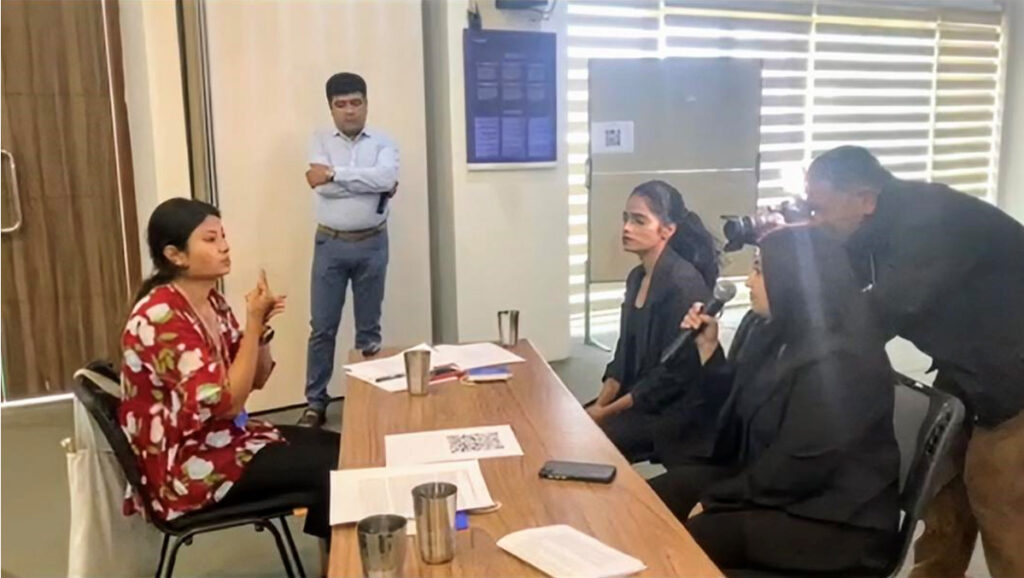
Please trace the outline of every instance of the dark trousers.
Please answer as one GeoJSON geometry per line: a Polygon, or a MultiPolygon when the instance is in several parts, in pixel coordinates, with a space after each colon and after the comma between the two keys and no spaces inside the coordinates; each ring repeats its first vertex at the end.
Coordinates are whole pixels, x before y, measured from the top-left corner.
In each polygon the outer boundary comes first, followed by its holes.
{"type": "Polygon", "coordinates": [[[650,479],[649,484],[655,492],[678,519],[685,521],[700,499],[705,490],[714,483],[729,477],[733,474],[734,470],[726,467],[710,465],[698,465],[694,464],[671,469],[665,473],[650,479]]]}
{"type": "Polygon", "coordinates": [[[329,509],[329,472],[336,469],[339,455],[340,437],[338,433],[325,430],[292,426],[277,426],[288,443],[270,445],[257,452],[246,467],[240,479],[218,504],[224,506],[267,498],[277,494],[297,492],[314,492],[317,500],[308,509],[304,530],[308,534],[325,539],[330,538],[329,509]]]}
{"type": "Polygon", "coordinates": [[[316,233],[311,278],[311,331],[308,344],[307,361],[307,377],[305,391],[308,404],[322,412],[330,400],[327,390],[333,371],[337,334],[345,301],[347,286],[351,281],[354,304],[354,318],[356,330],[355,347],[362,350],[381,344],[381,312],[385,289],[386,272],[389,256],[387,230],[373,236],[354,242],[332,237],[322,232],[316,233]]]}
{"type": "Polygon", "coordinates": [[[689,518],[691,512],[706,490],[715,483],[735,474],[732,468],[708,465],[689,465],[673,469],[650,480],[650,485],[677,517],[682,520],[695,540],[714,562],[729,576],[743,576],[745,571],[772,571],[795,575],[831,573],[846,575],[876,574],[884,566],[897,542],[895,534],[850,526],[833,522],[796,517],[781,510],[752,507],[728,511],[714,510],[689,518]]]}
{"type": "Polygon", "coordinates": [[[831,574],[847,576],[867,576],[880,574],[899,540],[893,533],[798,517],[781,510],[761,508],[743,510],[706,512],[691,518],[685,524],[692,537],[727,576],[743,576],[745,572],[770,571],[793,575],[816,575],[831,574]]]}
{"type": "Polygon", "coordinates": [[[632,407],[605,420],[600,426],[606,435],[631,464],[651,459],[654,453],[654,436],[652,425],[656,417],[642,412],[632,407]]]}

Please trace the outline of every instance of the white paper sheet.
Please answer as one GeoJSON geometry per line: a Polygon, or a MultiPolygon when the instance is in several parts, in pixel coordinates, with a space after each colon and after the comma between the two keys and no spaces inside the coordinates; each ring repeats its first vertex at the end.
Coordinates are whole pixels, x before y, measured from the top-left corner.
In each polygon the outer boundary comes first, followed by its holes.
{"type": "Polygon", "coordinates": [[[443,358],[450,360],[457,365],[459,369],[465,371],[478,368],[512,364],[524,362],[523,358],[495,344],[486,342],[463,345],[439,345],[435,348],[443,358]]]}
{"type": "Polygon", "coordinates": [[[513,431],[509,425],[479,427],[429,431],[406,434],[394,434],[385,437],[386,462],[390,466],[397,466],[481,459],[510,456],[522,456],[523,452],[513,431]]]}
{"type": "Polygon", "coordinates": [[[439,481],[453,483],[458,487],[457,510],[485,508],[495,505],[476,460],[438,464],[426,464],[396,467],[357,469],[332,471],[330,479],[330,521],[332,525],[354,523],[367,516],[378,514],[397,514],[412,519],[414,515],[411,491],[414,487],[423,483],[439,481]]]}
{"type": "MultiPolygon", "coordinates": [[[[523,358],[492,343],[480,343],[464,345],[440,345],[433,348],[424,343],[408,350],[418,350],[425,349],[431,351],[431,370],[446,366],[453,366],[462,371],[484,367],[524,362],[523,358]]],[[[344,369],[348,375],[360,379],[389,392],[407,391],[408,385],[405,370],[403,353],[394,356],[345,365],[344,369]]]]}
{"type": "MultiPolygon", "coordinates": [[[[345,365],[344,369],[347,374],[362,380],[387,391],[394,392],[407,390],[408,386],[405,374],[404,352],[390,357],[371,360],[345,365]]],[[[454,364],[454,360],[442,352],[424,343],[404,351],[417,350],[431,350],[431,369],[454,364]]]]}
{"type": "Polygon", "coordinates": [[[377,387],[391,393],[402,391],[406,391],[408,388],[408,382],[406,377],[399,377],[394,379],[379,381],[368,380],[355,374],[349,374],[360,378],[377,387]]]}
{"type": "Polygon", "coordinates": [[[646,569],[644,562],[625,554],[576,529],[566,525],[555,525],[524,530],[508,534],[496,542],[498,546],[552,577],[557,578],[605,578],[635,574],[646,569]]]}

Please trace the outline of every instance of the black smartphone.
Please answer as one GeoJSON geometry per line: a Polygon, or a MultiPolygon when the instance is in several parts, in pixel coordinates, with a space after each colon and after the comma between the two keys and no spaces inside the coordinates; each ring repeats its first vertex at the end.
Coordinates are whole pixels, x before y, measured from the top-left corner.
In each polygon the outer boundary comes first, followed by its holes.
{"type": "Polygon", "coordinates": [[[602,464],[562,461],[547,461],[539,472],[539,477],[555,480],[567,480],[600,483],[608,484],[612,482],[617,474],[615,466],[602,464]]]}

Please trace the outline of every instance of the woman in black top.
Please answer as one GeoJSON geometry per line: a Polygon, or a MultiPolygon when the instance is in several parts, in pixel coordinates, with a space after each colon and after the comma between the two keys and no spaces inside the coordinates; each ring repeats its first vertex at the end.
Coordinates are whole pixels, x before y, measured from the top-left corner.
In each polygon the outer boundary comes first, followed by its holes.
{"type": "Polygon", "coordinates": [[[587,410],[625,456],[633,461],[643,460],[653,451],[653,419],[662,413],[683,395],[679,380],[656,370],[662,350],[679,334],[679,325],[692,303],[707,300],[718,274],[718,253],[714,239],[696,214],[687,209],[679,192],[666,182],[656,180],[643,183],[634,189],[627,202],[623,215],[622,241],[624,250],[637,255],[642,263],[632,270],[627,278],[625,300],[622,306],[620,335],[613,360],[606,368],[601,393],[587,410]]]}
{"type": "Polygon", "coordinates": [[[885,352],[883,339],[869,315],[866,299],[856,282],[842,246],[818,229],[799,227],[776,231],[762,239],[759,260],[748,278],[752,312],[767,320],[753,327],[732,360],[727,361],[718,343],[716,322],[693,307],[683,326],[705,327],[696,340],[702,366],[701,389],[732,388],[720,418],[712,466],[682,466],[651,480],[652,487],[685,523],[692,536],[727,575],[749,568],[789,572],[833,572],[863,574],[882,569],[897,543],[899,452],[893,429],[894,377],[885,352]]]}

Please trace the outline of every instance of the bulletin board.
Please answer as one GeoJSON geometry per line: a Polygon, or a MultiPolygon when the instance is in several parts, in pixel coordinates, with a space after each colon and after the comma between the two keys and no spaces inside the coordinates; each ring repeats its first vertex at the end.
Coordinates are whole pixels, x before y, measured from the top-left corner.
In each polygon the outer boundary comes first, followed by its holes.
{"type": "Polygon", "coordinates": [[[525,168],[553,166],[557,159],[557,120],[556,37],[555,33],[496,30],[479,30],[465,29],[463,33],[467,159],[470,169],[507,168],[525,168]]]}
{"type": "MultiPolygon", "coordinates": [[[[622,210],[633,188],[648,180],[663,180],[680,191],[688,208],[698,214],[712,234],[724,245],[721,215],[750,215],[756,210],[759,160],[762,77],[760,60],[721,58],[648,58],[644,59],[591,59],[588,64],[588,113],[590,128],[590,163],[588,209],[588,282],[593,283],[622,282],[637,263],[636,256],[622,250],[622,210]]],[[[723,277],[746,275],[752,259],[752,249],[726,255],[722,270],[723,277]]]]}

